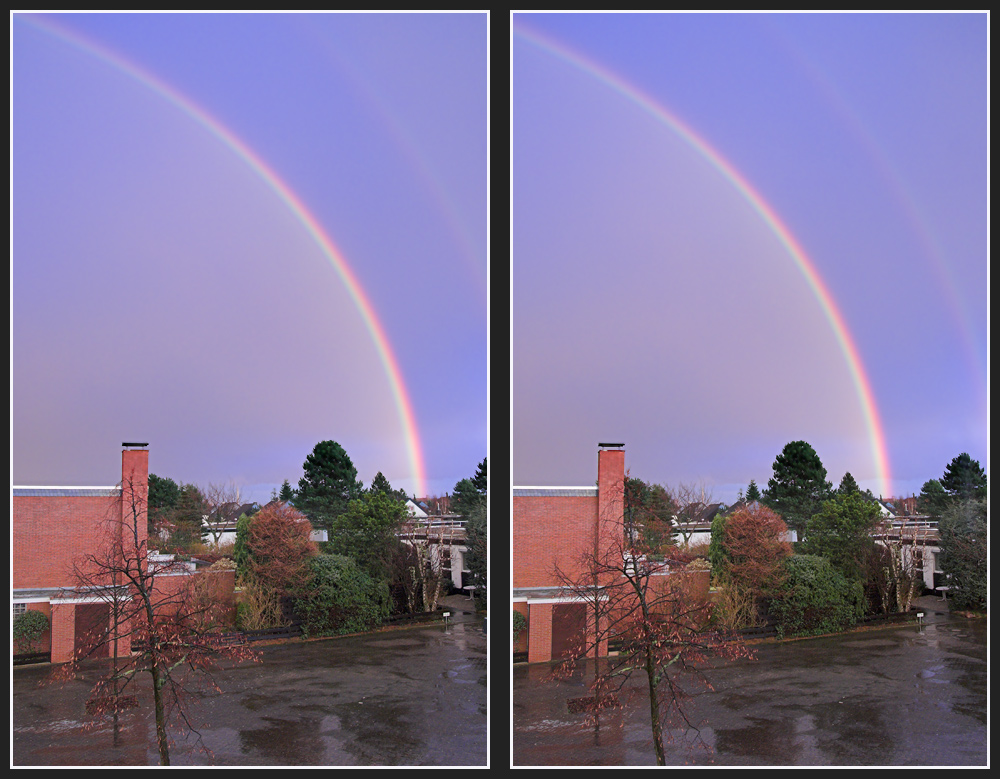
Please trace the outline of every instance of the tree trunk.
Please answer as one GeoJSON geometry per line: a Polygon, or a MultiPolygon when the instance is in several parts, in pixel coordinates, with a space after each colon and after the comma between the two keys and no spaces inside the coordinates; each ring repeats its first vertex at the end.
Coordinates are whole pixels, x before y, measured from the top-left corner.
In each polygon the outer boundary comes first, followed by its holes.
{"type": "Polygon", "coordinates": [[[646,654],[646,669],[650,706],[651,727],[658,766],[666,766],[662,735],[658,696],[657,691],[655,663],[651,649],[647,647],[646,654]]]}
{"type": "Polygon", "coordinates": [[[158,748],[160,764],[166,766],[170,766],[169,748],[166,724],[159,669],[154,656],[151,660],[151,672],[153,683],[154,706],[158,748]]]}

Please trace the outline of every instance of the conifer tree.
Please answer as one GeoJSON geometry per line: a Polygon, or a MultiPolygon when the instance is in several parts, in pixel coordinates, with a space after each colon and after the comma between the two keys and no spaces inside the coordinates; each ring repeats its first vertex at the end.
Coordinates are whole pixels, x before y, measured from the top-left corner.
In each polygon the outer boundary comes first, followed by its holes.
{"type": "Polygon", "coordinates": [[[373,479],[369,491],[371,493],[379,492],[387,495],[394,496],[395,492],[392,488],[390,483],[380,470],[373,479]]]}
{"type": "Polygon", "coordinates": [[[297,508],[305,514],[316,527],[329,528],[333,520],[345,512],[350,501],[360,496],[364,486],[358,481],[356,468],[344,449],[336,441],[328,440],[318,443],[303,465],[304,473],[298,484],[298,494],[295,503],[297,508]]]}
{"type": "Polygon", "coordinates": [[[860,492],[860,488],[856,481],[850,472],[846,472],[839,485],[837,490],[837,494],[844,495],[860,492]]]}
{"type": "Polygon", "coordinates": [[[831,496],[832,485],[826,480],[827,472],[815,450],[806,441],[793,441],[786,445],[773,463],[773,474],[763,495],[765,504],[779,513],[786,523],[798,533],[800,539],[811,517],[820,510],[821,504],[831,496]]]}
{"type": "Polygon", "coordinates": [[[987,480],[984,470],[977,461],[972,459],[968,453],[962,453],[949,463],[941,479],[940,483],[949,496],[960,501],[977,500],[986,500],[987,480]]]}

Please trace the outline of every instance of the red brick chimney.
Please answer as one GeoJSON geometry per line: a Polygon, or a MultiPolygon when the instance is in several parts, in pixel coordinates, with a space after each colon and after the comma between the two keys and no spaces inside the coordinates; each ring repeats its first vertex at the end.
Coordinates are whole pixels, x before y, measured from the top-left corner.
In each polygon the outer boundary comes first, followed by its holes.
{"type": "MultiPolygon", "coordinates": [[[[601,443],[598,455],[598,520],[599,524],[598,543],[605,542],[617,537],[624,531],[624,500],[625,460],[624,443],[601,443]]],[[[598,559],[603,559],[602,550],[598,548],[597,553],[598,559]]]]}
{"type": "Polygon", "coordinates": [[[144,541],[147,530],[148,498],[148,451],[146,443],[123,443],[122,462],[122,503],[123,521],[130,523],[135,512],[137,529],[144,541]]]}

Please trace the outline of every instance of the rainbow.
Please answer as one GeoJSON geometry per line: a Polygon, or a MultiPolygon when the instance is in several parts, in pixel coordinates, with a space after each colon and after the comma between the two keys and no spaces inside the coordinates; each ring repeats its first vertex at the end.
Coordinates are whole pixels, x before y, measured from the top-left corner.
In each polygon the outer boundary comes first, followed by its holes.
{"type": "Polygon", "coordinates": [[[370,301],[343,255],[308,208],[275,171],[237,136],[202,108],[154,76],[109,50],[51,22],[18,14],[20,19],[101,60],[163,97],[206,129],[246,163],[286,206],[303,226],[340,277],[356,307],[371,337],[389,384],[402,429],[416,494],[426,495],[426,470],[414,412],[403,379],[403,375],[381,323],[370,301]]]}
{"type": "Polygon", "coordinates": [[[574,66],[608,86],[669,127],[704,158],[733,185],[751,207],[763,220],[792,258],[818,303],[832,330],[839,348],[845,359],[850,377],[858,398],[869,439],[871,454],[882,494],[892,495],[887,444],[872,389],[861,360],[859,351],[833,298],[812,262],[791,232],[765,200],[727,160],[706,141],[651,97],[613,73],[587,59],[564,45],[553,41],[532,30],[514,28],[514,34],[543,50],[574,66]]]}

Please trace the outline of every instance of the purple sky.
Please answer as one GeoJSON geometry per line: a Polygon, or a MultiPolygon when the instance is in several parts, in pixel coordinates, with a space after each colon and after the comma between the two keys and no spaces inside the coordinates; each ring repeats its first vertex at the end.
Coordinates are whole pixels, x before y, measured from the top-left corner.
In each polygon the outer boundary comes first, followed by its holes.
{"type": "Polygon", "coordinates": [[[21,485],[104,485],[118,481],[121,441],[149,441],[151,471],[186,483],[235,482],[252,498],[265,499],[285,479],[297,483],[305,458],[319,440],[334,439],[344,446],[367,484],[380,469],[395,487],[416,491],[418,472],[393,376],[408,395],[429,494],[443,494],[474,471],[487,452],[487,16],[480,14],[285,15],[37,15],[12,17],[12,482],[21,485]],[[354,292],[308,227],[327,237],[358,284],[354,292]],[[396,358],[398,376],[382,358],[380,343],[396,358]]]}
{"type": "Polygon", "coordinates": [[[987,16],[979,13],[910,15],[515,14],[512,49],[513,205],[513,480],[522,485],[593,484],[598,441],[625,441],[631,475],[662,484],[704,483],[717,500],[731,501],[752,479],[764,488],[783,445],[801,439],[813,444],[835,486],[847,470],[875,493],[914,494],[963,450],[988,469],[987,16]],[[800,246],[816,286],[778,236],[783,229],[800,246]],[[881,480],[877,452],[885,455],[890,484],[881,480]],[[848,342],[839,340],[832,316],[840,319],[848,342]],[[877,423],[864,414],[868,397],[877,423]],[[863,383],[850,370],[853,355],[863,383]]]}

